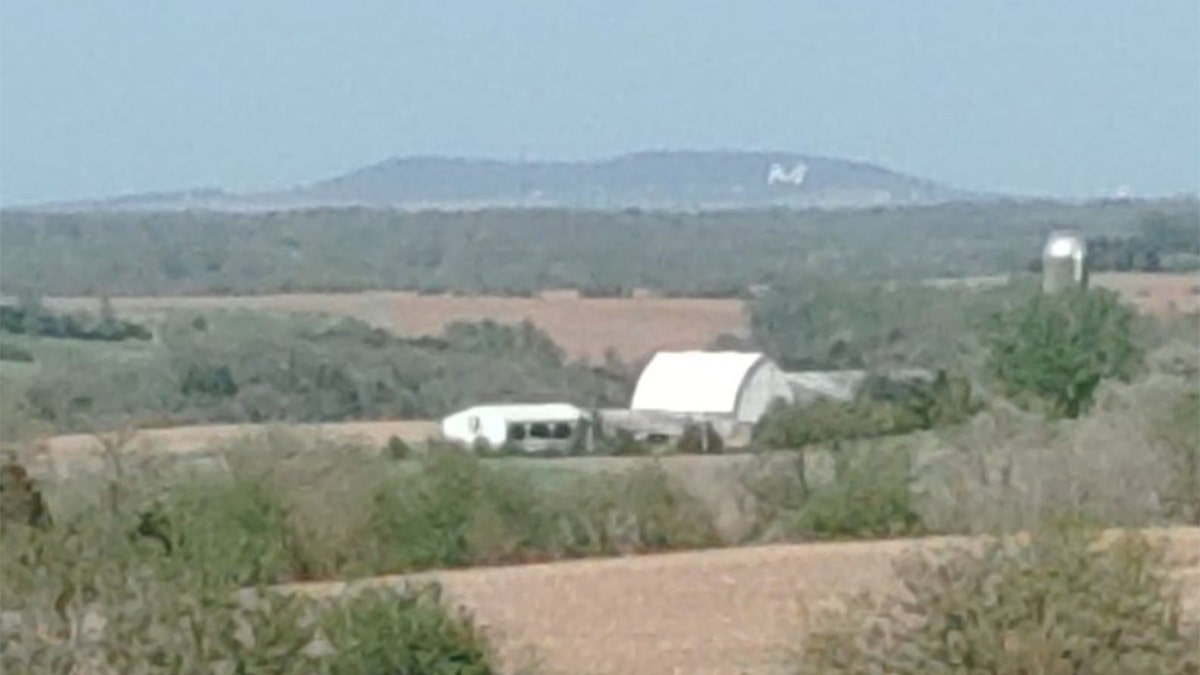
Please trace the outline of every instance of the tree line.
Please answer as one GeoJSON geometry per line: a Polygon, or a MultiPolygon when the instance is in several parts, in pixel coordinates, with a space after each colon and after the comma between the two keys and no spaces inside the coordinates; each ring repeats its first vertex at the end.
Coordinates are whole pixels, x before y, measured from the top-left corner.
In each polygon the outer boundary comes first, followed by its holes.
{"type": "MultiPolygon", "coordinates": [[[[307,422],[361,419],[431,419],[479,402],[515,400],[538,402],[569,400],[596,406],[624,404],[630,387],[623,372],[568,361],[561,349],[532,324],[504,325],[489,321],[451,324],[439,336],[411,339],[401,338],[357,320],[295,316],[279,317],[243,312],[173,314],[161,324],[155,343],[116,355],[108,351],[80,349],[52,353],[25,386],[8,394],[6,423],[28,418],[62,432],[133,423],[142,426],[226,422],[307,422]]],[[[40,343],[25,343],[37,355],[40,343]]]]}
{"type": "Polygon", "coordinates": [[[1009,273],[1023,270],[1052,229],[1075,228],[1094,238],[1118,238],[1155,230],[1153,223],[1166,223],[1175,240],[1154,235],[1159,257],[1194,249],[1198,221],[1196,200],[1143,202],[947,204],[942,206],[823,211],[781,209],[684,213],[630,210],[615,212],[540,209],[463,212],[416,212],[332,208],[261,214],[197,212],[167,213],[46,213],[6,211],[0,219],[0,285],[9,294],[25,289],[52,295],[250,293],[400,289],[431,293],[476,293],[529,295],[548,288],[575,288],[592,295],[625,295],[640,287],[672,295],[743,298],[755,286],[810,276],[905,279],[1009,273]]]}

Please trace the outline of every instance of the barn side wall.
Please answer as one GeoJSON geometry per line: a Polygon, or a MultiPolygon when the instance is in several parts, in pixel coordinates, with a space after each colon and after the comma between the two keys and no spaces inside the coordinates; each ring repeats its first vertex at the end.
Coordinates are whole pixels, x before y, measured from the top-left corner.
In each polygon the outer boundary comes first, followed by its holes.
{"type": "Polygon", "coordinates": [[[790,403],[794,401],[794,393],[783,371],[770,360],[764,358],[748,373],[739,393],[735,414],[737,421],[752,424],[757,422],[769,408],[775,399],[780,398],[790,403]]]}

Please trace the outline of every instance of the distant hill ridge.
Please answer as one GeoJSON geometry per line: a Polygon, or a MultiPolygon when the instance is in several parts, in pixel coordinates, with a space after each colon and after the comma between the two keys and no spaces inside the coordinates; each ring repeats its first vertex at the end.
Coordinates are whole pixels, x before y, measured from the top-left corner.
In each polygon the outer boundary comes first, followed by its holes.
{"type": "Polygon", "coordinates": [[[413,209],[462,209],[496,207],[548,207],[601,209],[640,208],[690,210],[695,209],[768,207],[772,206],[828,208],[926,204],[981,199],[985,197],[866,163],[783,152],[707,151],[658,151],[633,153],[601,161],[541,161],[525,162],[435,157],[394,158],[337,177],[281,191],[237,194],[211,189],[123,196],[112,199],[45,205],[38,210],[279,210],[336,206],[352,206],[413,209]]]}

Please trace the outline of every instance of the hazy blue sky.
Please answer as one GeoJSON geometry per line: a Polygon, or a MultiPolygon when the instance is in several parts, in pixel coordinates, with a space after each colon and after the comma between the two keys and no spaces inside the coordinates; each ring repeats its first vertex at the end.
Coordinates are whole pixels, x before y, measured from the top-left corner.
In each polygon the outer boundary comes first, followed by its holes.
{"type": "Polygon", "coordinates": [[[1197,0],[1097,1],[735,1],[719,3],[642,0],[432,1],[80,0],[3,0],[0,11],[0,198],[5,204],[203,186],[249,189],[316,180],[395,155],[439,154],[518,158],[595,158],[641,149],[714,148],[776,149],[869,160],[962,187],[1070,196],[1106,195],[1125,184],[1141,195],[1197,190],[1200,183],[1200,4],[1197,0]]]}

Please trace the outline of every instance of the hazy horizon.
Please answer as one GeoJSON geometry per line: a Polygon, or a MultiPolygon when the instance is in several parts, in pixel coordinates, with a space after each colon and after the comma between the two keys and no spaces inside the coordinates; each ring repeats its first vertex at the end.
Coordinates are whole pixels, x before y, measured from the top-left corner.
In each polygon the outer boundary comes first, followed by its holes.
{"type": "Polygon", "coordinates": [[[513,160],[596,160],[651,150],[752,150],[789,152],[868,162],[966,190],[1074,198],[1107,196],[1126,186],[1138,197],[1197,192],[1200,181],[1200,3],[1166,0],[1148,5],[1112,2],[1006,3],[1003,7],[947,2],[822,4],[805,2],[752,2],[729,7],[691,2],[510,4],[365,1],[346,8],[318,2],[241,3],[219,0],[194,7],[135,1],[115,6],[8,0],[0,8],[0,203],[11,205],[191,189],[266,190],[321,180],[394,157],[437,156],[513,160]]]}

